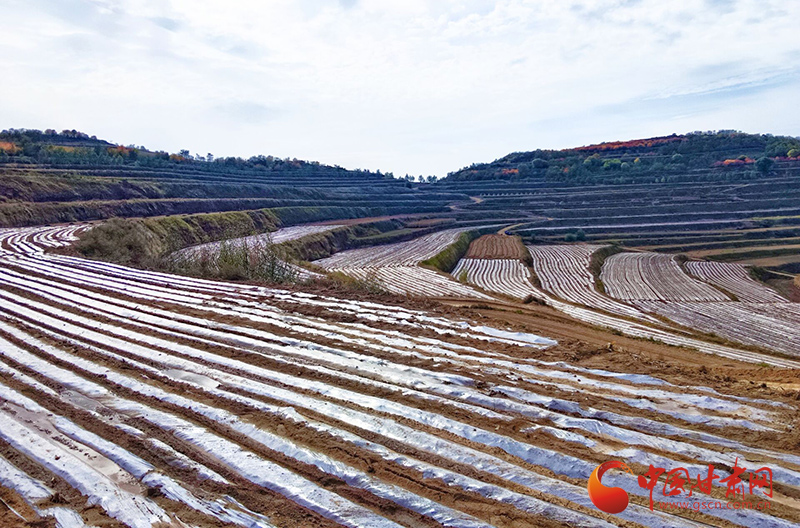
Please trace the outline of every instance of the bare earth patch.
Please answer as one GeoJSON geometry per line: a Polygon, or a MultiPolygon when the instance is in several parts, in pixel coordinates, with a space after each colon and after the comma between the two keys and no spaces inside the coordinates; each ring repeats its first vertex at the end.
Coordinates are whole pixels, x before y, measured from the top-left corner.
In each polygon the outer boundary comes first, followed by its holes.
{"type": "Polygon", "coordinates": [[[464,258],[497,259],[526,259],[527,251],[518,237],[496,234],[488,234],[477,239],[472,242],[464,258]]]}

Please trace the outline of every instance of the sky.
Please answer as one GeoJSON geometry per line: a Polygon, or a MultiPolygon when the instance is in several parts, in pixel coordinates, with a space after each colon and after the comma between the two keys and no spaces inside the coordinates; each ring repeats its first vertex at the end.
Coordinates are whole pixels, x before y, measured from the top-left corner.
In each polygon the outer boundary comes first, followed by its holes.
{"type": "Polygon", "coordinates": [[[699,130],[737,129],[749,132],[800,136],[800,39],[795,2],[765,0],[503,0],[225,0],[1,0],[0,41],[3,74],[0,78],[0,128],[76,129],[121,144],[220,156],[276,155],[404,175],[443,175],[472,163],[492,161],[510,152],[573,146],[699,130]]]}

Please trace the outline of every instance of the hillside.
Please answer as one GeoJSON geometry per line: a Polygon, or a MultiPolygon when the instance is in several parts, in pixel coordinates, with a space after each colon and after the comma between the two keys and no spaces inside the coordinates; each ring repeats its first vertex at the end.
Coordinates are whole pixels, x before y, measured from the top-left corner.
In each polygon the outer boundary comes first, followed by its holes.
{"type": "Polygon", "coordinates": [[[694,132],[689,134],[609,142],[561,150],[538,150],[512,153],[491,163],[475,164],[447,175],[447,182],[492,180],[513,181],[535,179],[566,185],[582,185],[595,183],[618,184],[641,182],[657,177],[667,183],[694,181],[707,177],[732,180],[752,177],[754,172],[769,172],[775,162],[796,161],[800,153],[800,140],[793,137],[750,134],[734,131],[694,132]]]}
{"type": "MultiPolygon", "coordinates": [[[[800,472],[797,467],[798,361],[693,340],[629,322],[629,331],[611,333],[585,319],[590,310],[551,299],[552,306],[512,304],[482,294],[477,305],[457,306],[384,303],[177,276],[55,254],[49,250],[72,242],[81,225],[6,229],[0,236],[0,414],[1,526],[90,526],[152,528],[166,526],[292,528],[498,528],[751,526],[789,528],[800,522],[796,501],[800,472]],[[628,508],[611,516],[596,508],[587,492],[587,478],[612,456],[630,468],[606,479],[629,494],[628,508]],[[660,481],[653,496],[639,482],[657,463],[660,469],[686,467],[700,480],[709,466],[714,475],[706,489],[670,501],[660,481]],[[701,505],[729,503],[724,480],[738,466],[746,483],[769,469],[774,487],[754,490],[739,503],[758,506],[736,509],[701,505]],[[563,313],[567,309],[584,311],[584,323],[563,313]],[[635,332],[659,332],[657,340],[635,332]]],[[[487,287],[523,285],[501,271],[490,278],[473,268],[467,274],[487,287]]],[[[406,264],[435,250],[423,239],[393,256],[406,264]]],[[[421,277],[408,276],[399,286],[426,286],[421,277]]],[[[560,292],[562,296],[580,293],[581,280],[560,292]]],[[[540,269],[543,288],[553,287],[545,269],[540,269]]]]}
{"type": "MultiPolygon", "coordinates": [[[[259,156],[246,159],[230,157],[192,156],[186,151],[175,154],[138,147],[117,145],[74,131],[10,130],[0,132],[0,226],[19,226],[98,220],[113,217],[136,217],[281,208],[291,208],[300,214],[304,207],[343,207],[338,213],[331,210],[330,219],[364,215],[378,215],[434,211],[440,211],[455,197],[433,193],[425,195],[389,175],[325,165],[315,162],[259,156]],[[370,208],[370,211],[346,212],[346,208],[370,208]]],[[[328,219],[313,215],[306,219],[298,214],[297,221],[328,219]]]]}
{"type": "Polygon", "coordinates": [[[528,244],[586,240],[713,259],[746,263],[792,272],[800,270],[800,140],[788,137],[720,131],[611,142],[562,150],[538,150],[512,153],[493,162],[469,166],[434,184],[419,184],[393,178],[391,174],[354,170],[312,162],[259,155],[247,159],[190,155],[186,150],[176,154],[114,144],[73,130],[60,132],[11,129],[0,133],[0,227],[101,220],[114,217],[151,217],[149,228],[160,236],[179,237],[160,244],[171,249],[236,236],[246,236],[288,225],[350,218],[411,216],[409,228],[374,241],[385,242],[425,233],[435,228],[505,223],[528,244]],[[186,217],[190,227],[175,224],[174,215],[186,217]]]}
{"type": "Polygon", "coordinates": [[[461,218],[503,218],[523,223],[513,230],[531,242],[582,240],[619,243],[629,246],[758,264],[795,270],[800,257],[800,187],[800,140],[795,138],[722,131],[613,142],[558,151],[541,150],[510,154],[491,163],[473,165],[452,173],[435,187],[441,191],[469,194],[474,201],[458,211],[461,218]]]}

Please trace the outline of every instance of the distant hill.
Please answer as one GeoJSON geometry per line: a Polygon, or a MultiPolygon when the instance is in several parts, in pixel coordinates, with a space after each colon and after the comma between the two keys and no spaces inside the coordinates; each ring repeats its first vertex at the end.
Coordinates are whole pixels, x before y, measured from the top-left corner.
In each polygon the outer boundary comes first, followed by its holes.
{"type": "Polygon", "coordinates": [[[379,172],[346,169],[317,162],[260,155],[246,159],[235,157],[192,156],[188,151],[173,153],[150,150],[144,147],[119,145],[76,131],[12,129],[0,132],[0,227],[96,220],[113,217],[139,217],[281,208],[283,218],[292,218],[294,223],[329,219],[444,211],[454,197],[447,194],[423,193],[408,183],[379,172]]]}
{"type": "Polygon", "coordinates": [[[512,153],[491,163],[475,164],[449,174],[446,181],[506,180],[513,181],[535,179],[562,184],[606,183],[621,184],[658,177],[666,182],[689,181],[714,173],[723,179],[751,177],[753,172],[767,173],[775,162],[796,161],[800,154],[800,140],[794,137],[751,134],[734,131],[716,131],[612,142],[561,150],[538,150],[512,153]]]}
{"type": "Polygon", "coordinates": [[[187,151],[172,153],[161,151],[153,151],[141,146],[130,146],[117,145],[76,130],[65,130],[59,133],[54,130],[11,129],[0,132],[0,162],[8,163],[58,167],[71,166],[92,168],[125,167],[130,169],[149,168],[169,168],[177,171],[210,173],[251,172],[255,174],[278,173],[288,176],[317,176],[348,177],[358,179],[388,179],[391,175],[358,170],[350,171],[337,166],[322,165],[318,162],[259,155],[245,159],[237,157],[215,158],[211,155],[205,156],[193,156],[187,151]]]}
{"type": "Polygon", "coordinates": [[[696,257],[741,262],[800,273],[800,140],[794,137],[748,134],[735,131],[718,131],[610,142],[562,150],[540,150],[513,153],[490,163],[476,164],[452,173],[433,187],[440,191],[467,194],[473,200],[452,213],[455,221],[502,218],[517,224],[510,232],[522,235],[528,243],[545,243],[585,241],[612,243],[673,253],[683,252],[696,257]]]}

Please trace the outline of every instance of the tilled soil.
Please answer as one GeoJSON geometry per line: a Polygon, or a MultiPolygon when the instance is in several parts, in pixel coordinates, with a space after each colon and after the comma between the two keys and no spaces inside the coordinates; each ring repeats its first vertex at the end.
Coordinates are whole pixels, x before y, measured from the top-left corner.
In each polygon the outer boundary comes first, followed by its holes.
{"type": "Polygon", "coordinates": [[[518,237],[500,234],[489,234],[480,237],[472,242],[464,258],[477,258],[484,259],[488,258],[503,259],[525,259],[528,252],[518,237]]]}

